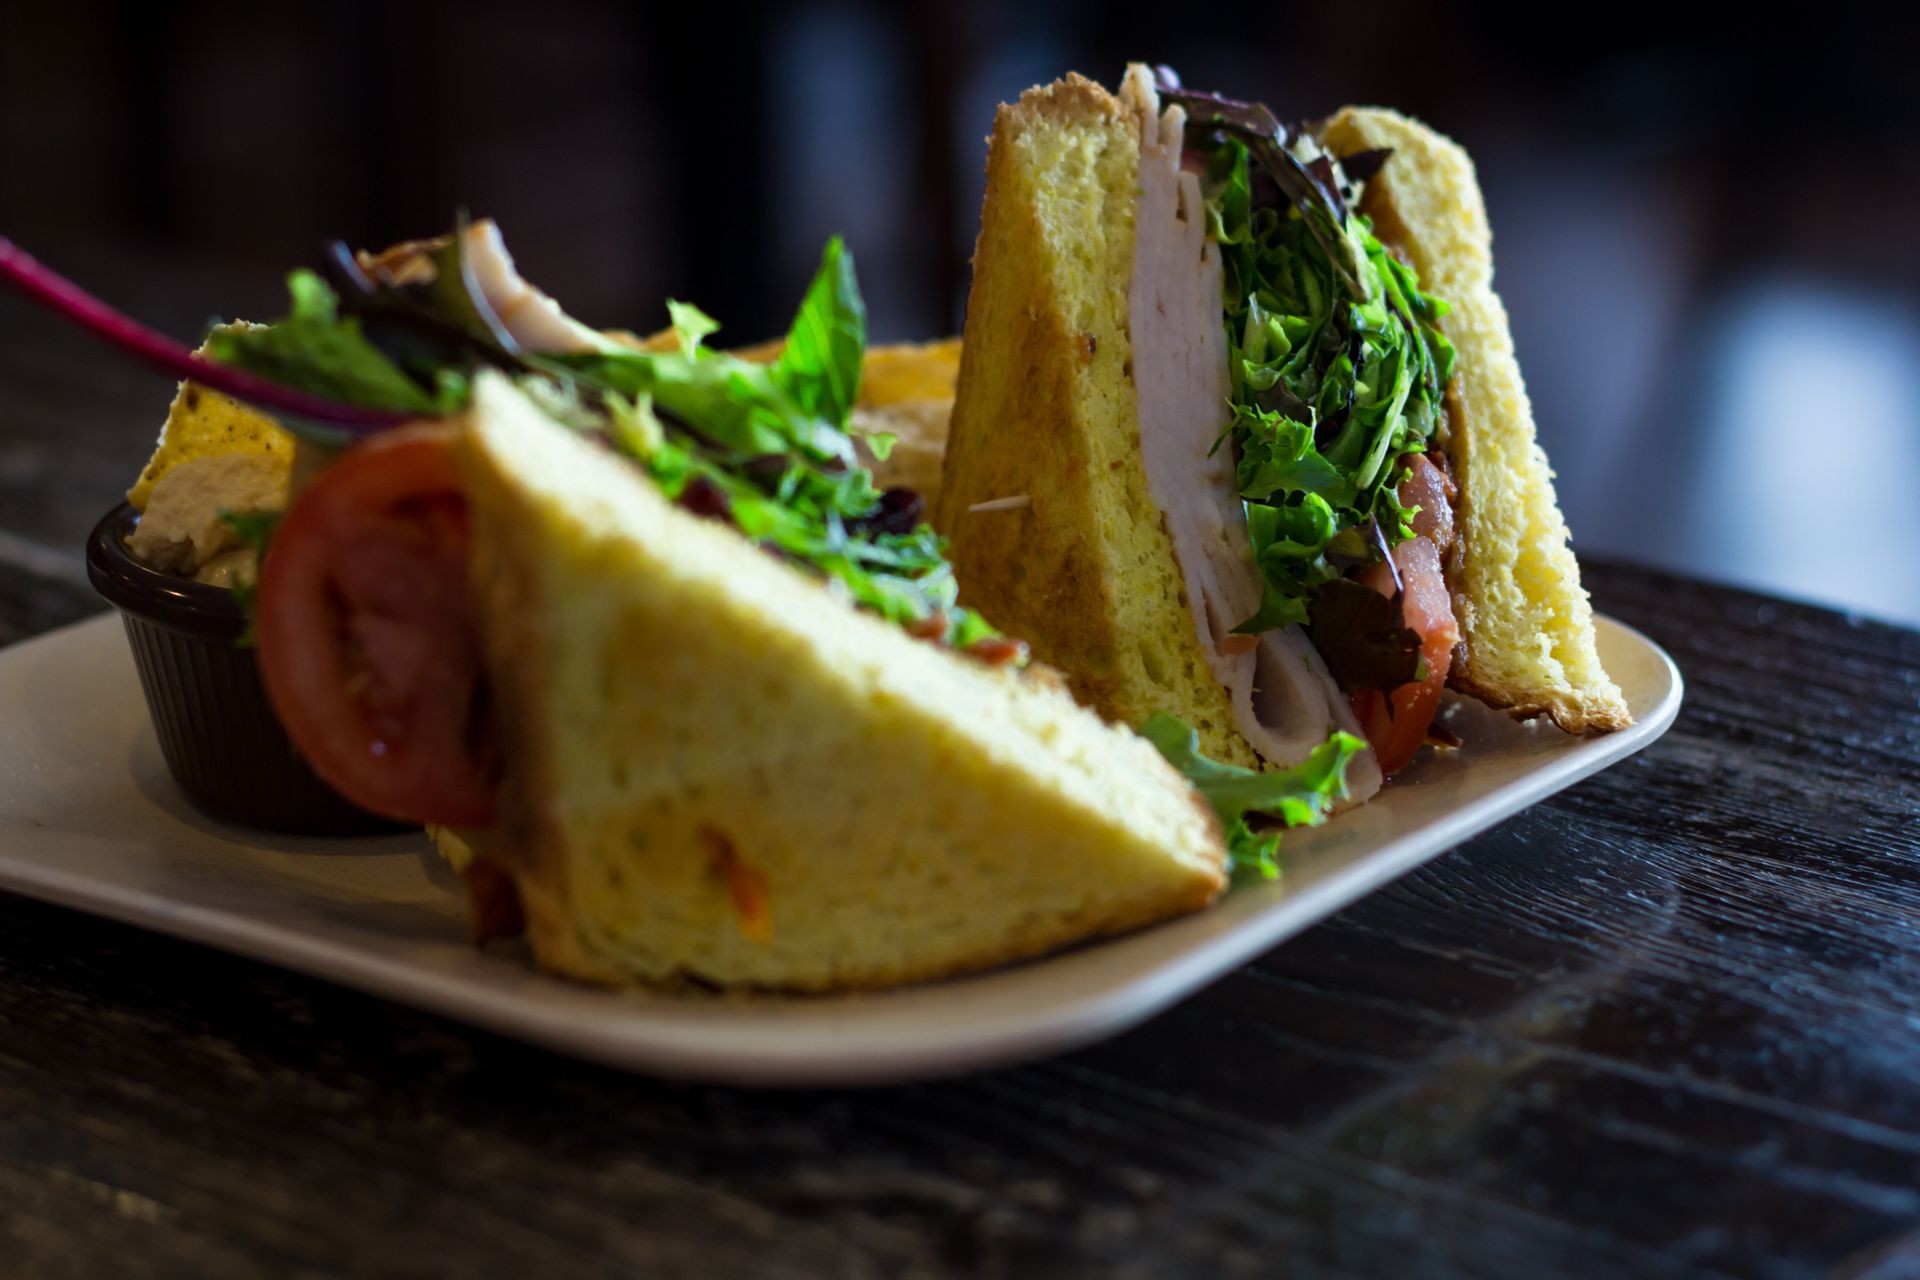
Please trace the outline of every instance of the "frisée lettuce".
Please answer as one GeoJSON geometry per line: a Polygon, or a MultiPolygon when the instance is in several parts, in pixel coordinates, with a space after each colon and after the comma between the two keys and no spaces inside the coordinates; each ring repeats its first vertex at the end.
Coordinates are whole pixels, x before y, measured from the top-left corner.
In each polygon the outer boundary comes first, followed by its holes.
{"type": "Polygon", "coordinates": [[[1296,766],[1282,770],[1257,771],[1215,761],[1200,752],[1196,730],[1173,714],[1160,711],[1143,724],[1139,730],[1212,806],[1225,834],[1231,870],[1236,876],[1271,879],[1281,874],[1277,856],[1281,828],[1320,825],[1334,804],[1347,797],[1347,764],[1366,744],[1354,735],[1337,731],[1296,766]],[[1262,823],[1257,830],[1250,815],[1262,823]]]}
{"type": "Polygon", "coordinates": [[[1348,205],[1358,181],[1388,158],[1380,152],[1355,158],[1351,174],[1301,130],[1289,130],[1263,106],[1181,89],[1176,82],[1162,82],[1162,97],[1189,109],[1186,147],[1202,159],[1209,234],[1221,251],[1231,383],[1231,420],[1218,447],[1231,443],[1264,593],[1260,609],[1235,629],[1248,635],[1308,621],[1316,592],[1354,564],[1369,562],[1412,535],[1410,512],[1397,499],[1402,457],[1424,451],[1440,425],[1455,351],[1437,324],[1448,304],[1422,291],[1416,272],[1381,243],[1368,220],[1348,205]]]}

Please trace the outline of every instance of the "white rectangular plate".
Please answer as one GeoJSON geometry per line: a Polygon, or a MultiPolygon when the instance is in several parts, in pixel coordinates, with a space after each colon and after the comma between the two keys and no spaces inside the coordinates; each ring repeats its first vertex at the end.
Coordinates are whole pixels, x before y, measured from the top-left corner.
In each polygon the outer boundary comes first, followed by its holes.
{"type": "Polygon", "coordinates": [[[1638,723],[1617,734],[1583,740],[1463,704],[1451,722],[1467,744],[1461,751],[1414,766],[1376,800],[1317,829],[1286,836],[1284,879],[1233,891],[1214,909],[1138,933],[982,975],[878,995],[826,998],[679,996],[594,990],[534,973],[520,948],[470,946],[457,882],[417,834],[345,841],[280,837],[219,823],[195,812],[173,785],[158,751],[119,621],[109,614],[0,653],[0,887],[275,963],[605,1064],[666,1076],[758,1085],[868,1084],[952,1074],[1055,1053],[1128,1028],[1445,849],[1647,745],[1669,727],[1681,703],[1681,676],[1663,651],[1628,626],[1599,618],[1600,654],[1625,693],[1638,723]]]}

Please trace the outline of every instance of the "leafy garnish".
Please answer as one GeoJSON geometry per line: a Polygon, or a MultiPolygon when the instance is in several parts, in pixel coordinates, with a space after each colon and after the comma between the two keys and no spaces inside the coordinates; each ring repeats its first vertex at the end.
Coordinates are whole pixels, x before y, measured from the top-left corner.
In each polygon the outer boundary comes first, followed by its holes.
{"type": "Polygon", "coordinates": [[[719,323],[693,304],[670,299],[667,303],[671,328],[677,339],[681,354],[691,357],[706,338],[719,330],[719,323]]]}
{"type": "Polygon", "coordinates": [[[1368,181],[1378,173],[1392,153],[1392,148],[1374,148],[1348,154],[1340,159],[1341,168],[1350,181],[1361,183],[1368,181]]]}
{"type": "Polygon", "coordinates": [[[1333,805],[1347,797],[1346,769],[1349,761],[1366,747],[1363,740],[1338,730],[1297,765],[1285,770],[1257,771],[1215,761],[1200,753],[1197,731],[1176,716],[1162,710],[1138,730],[1208,801],[1225,831],[1231,869],[1236,875],[1272,879],[1281,874],[1277,856],[1281,833],[1269,825],[1277,822],[1280,827],[1315,826],[1324,821],[1333,805]],[[1258,831],[1248,819],[1268,819],[1258,831]]]}
{"type": "MultiPolygon", "coordinates": [[[[1328,559],[1344,533],[1370,524],[1384,533],[1384,548],[1411,536],[1411,514],[1396,499],[1403,456],[1425,450],[1438,427],[1455,353],[1437,324],[1448,306],[1420,289],[1416,273],[1379,242],[1368,219],[1349,208],[1346,191],[1388,160],[1384,152],[1359,153],[1354,171],[1345,171],[1303,133],[1283,126],[1264,106],[1188,91],[1163,76],[1161,96],[1189,110],[1187,146],[1204,156],[1209,232],[1222,253],[1233,416],[1222,440],[1232,448],[1264,591],[1260,610],[1235,628],[1245,634],[1306,622],[1317,593],[1349,567],[1328,559]]],[[[1383,548],[1369,543],[1361,554],[1374,560],[1383,548]]]]}
{"type": "Polygon", "coordinates": [[[781,354],[773,368],[774,378],[804,412],[845,427],[859,388],[866,337],[867,312],[855,279],[851,255],[846,253],[838,236],[827,244],[821,263],[791,327],[781,354]]]}
{"type": "Polygon", "coordinates": [[[999,634],[957,603],[957,587],[944,555],[944,540],[918,518],[923,505],[913,498],[911,519],[901,520],[902,499],[879,491],[858,461],[847,426],[859,385],[867,319],[849,255],[836,237],[826,247],[779,360],[768,366],[700,346],[713,323],[691,307],[672,310],[681,347],[673,352],[614,350],[557,358],[557,362],[602,390],[608,405],[608,441],[641,464],[671,499],[696,491],[750,538],[835,583],[852,602],[906,627],[936,622],[945,642],[959,648],[999,634]]]}
{"type": "Polygon", "coordinates": [[[1349,692],[1363,688],[1391,690],[1418,679],[1421,665],[1421,634],[1403,624],[1401,610],[1395,600],[1348,578],[1336,578],[1316,588],[1309,607],[1310,635],[1341,690],[1349,692]]]}
{"type": "MultiPolygon", "coordinates": [[[[848,422],[860,383],[867,318],[850,255],[837,237],[829,242],[776,363],[754,363],[705,346],[719,324],[691,303],[669,302],[675,349],[646,352],[610,342],[586,353],[542,354],[522,349],[492,315],[465,258],[464,220],[451,237],[418,247],[430,270],[395,276],[335,245],[328,266],[339,291],[311,272],[295,272],[291,315],[271,327],[228,327],[215,334],[216,357],[284,382],[348,401],[438,417],[464,407],[476,368],[500,368],[552,418],[632,458],[672,500],[732,525],[783,560],[822,577],[854,604],[960,648],[999,634],[959,603],[943,540],[919,518],[925,505],[904,490],[881,492],[859,462],[848,422]]],[[[875,455],[884,457],[890,439],[869,437],[875,455]]]]}
{"type": "Polygon", "coordinates": [[[263,556],[282,518],[284,513],[277,511],[262,511],[240,512],[223,510],[219,514],[220,522],[244,544],[263,556]]]}
{"type": "Polygon", "coordinates": [[[1189,111],[1190,128],[1225,130],[1238,137],[1320,243],[1339,282],[1353,297],[1363,300],[1366,294],[1351,244],[1343,242],[1347,211],[1332,166],[1300,158],[1291,147],[1295,137],[1264,104],[1238,101],[1213,93],[1191,91],[1163,83],[1160,92],[1164,100],[1182,105],[1189,111]]]}
{"type": "Polygon", "coordinates": [[[340,401],[434,418],[452,413],[464,405],[469,389],[466,371],[443,364],[433,371],[430,381],[422,383],[366,338],[359,317],[340,315],[340,297],[315,273],[304,269],[293,272],[287,280],[292,303],[288,317],[270,326],[219,325],[208,338],[208,352],[214,359],[291,387],[340,401]]]}
{"type": "Polygon", "coordinates": [[[235,644],[239,647],[253,647],[257,641],[255,607],[258,567],[264,559],[267,549],[284,513],[275,511],[237,512],[222,510],[219,515],[220,522],[256,554],[254,579],[237,580],[231,588],[236,601],[245,613],[248,624],[235,644]]]}
{"type": "Polygon", "coordinates": [[[406,418],[395,411],[352,404],[311,394],[210,359],[145,326],[94,297],[0,236],[0,280],[13,286],[123,352],[178,379],[189,380],[277,416],[287,423],[322,424],[331,435],[347,439],[397,426],[406,418]]]}

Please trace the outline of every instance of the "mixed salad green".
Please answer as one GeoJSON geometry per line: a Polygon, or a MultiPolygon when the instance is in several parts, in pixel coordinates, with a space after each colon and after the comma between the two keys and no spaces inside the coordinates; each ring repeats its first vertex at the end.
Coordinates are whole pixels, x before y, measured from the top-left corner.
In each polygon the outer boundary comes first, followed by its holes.
{"type": "MultiPolygon", "coordinates": [[[[941,539],[923,519],[922,500],[907,489],[880,490],[859,460],[848,426],[861,376],[867,322],[851,256],[837,238],[829,242],[777,360],[761,365],[707,347],[718,324],[690,304],[669,303],[675,348],[654,352],[609,340],[589,352],[561,354],[529,352],[495,319],[464,258],[464,227],[429,250],[432,278],[399,285],[371,276],[342,245],[330,250],[330,280],[305,269],[290,276],[291,312],[275,325],[216,328],[208,347],[213,358],[288,386],[347,403],[423,416],[446,416],[466,404],[476,369],[502,369],[554,417],[638,462],[668,497],[703,515],[728,521],[756,543],[820,577],[856,604],[924,636],[964,649],[999,636],[978,614],[961,607],[941,539]]],[[[327,445],[344,444],[339,429],[288,419],[289,428],[327,445]]],[[[867,448],[883,458],[890,438],[869,435],[867,448]]]]}
{"type": "Polygon", "coordinates": [[[1149,719],[1139,730],[1211,805],[1225,832],[1231,868],[1236,876],[1271,879],[1281,874],[1277,856],[1281,827],[1320,825],[1336,802],[1347,796],[1346,771],[1348,763],[1366,744],[1354,735],[1337,731],[1298,764],[1285,770],[1256,771],[1214,761],[1199,752],[1197,731],[1172,714],[1162,712],[1149,719]]]}
{"type": "Polygon", "coordinates": [[[1248,635],[1315,620],[1316,603],[1350,566],[1383,559],[1389,548],[1411,536],[1411,512],[1396,497],[1404,457],[1424,451],[1440,424],[1455,351],[1437,324],[1448,304],[1424,292],[1413,268],[1388,251],[1347,198],[1355,182],[1377,170],[1386,153],[1363,153],[1342,163],[1321,151],[1308,134],[1283,127],[1265,107],[1164,86],[1163,97],[1189,108],[1187,147],[1203,156],[1209,232],[1221,249],[1232,394],[1229,438],[1263,588],[1262,607],[1235,629],[1248,635]]]}

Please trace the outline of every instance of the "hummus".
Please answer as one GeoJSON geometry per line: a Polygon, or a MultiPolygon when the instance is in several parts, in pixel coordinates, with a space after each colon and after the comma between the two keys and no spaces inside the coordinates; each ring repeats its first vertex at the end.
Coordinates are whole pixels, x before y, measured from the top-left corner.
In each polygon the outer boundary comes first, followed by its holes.
{"type": "Polygon", "coordinates": [[[224,512],[246,513],[281,510],[286,502],[288,469],[283,459],[255,454],[236,453],[196,458],[173,467],[153,486],[142,517],[128,541],[129,551],[149,567],[225,587],[253,580],[255,555],[221,519],[224,512]]]}

